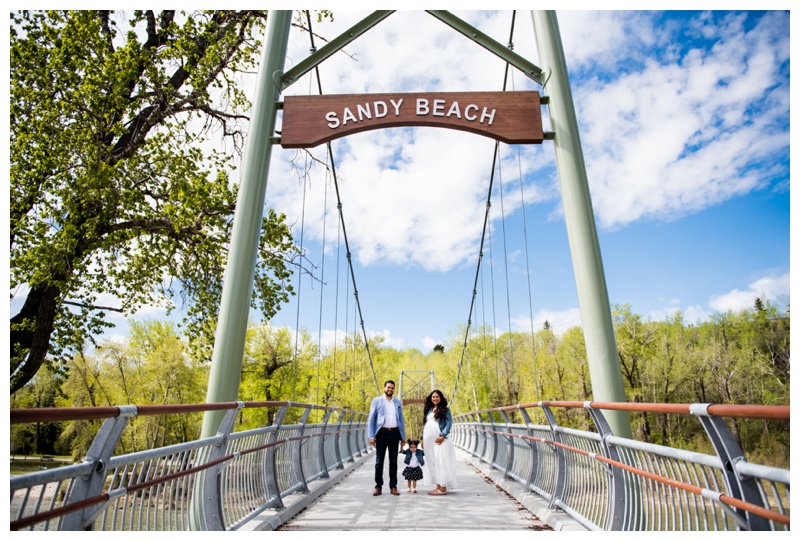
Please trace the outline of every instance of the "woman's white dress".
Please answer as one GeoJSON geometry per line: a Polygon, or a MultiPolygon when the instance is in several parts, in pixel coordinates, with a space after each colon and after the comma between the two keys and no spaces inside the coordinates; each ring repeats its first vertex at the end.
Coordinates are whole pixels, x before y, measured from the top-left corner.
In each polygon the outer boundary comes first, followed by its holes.
{"type": "Polygon", "coordinates": [[[433,416],[433,411],[429,411],[423,430],[423,441],[425,456],[425,471],[424,481],[434,486],[439,485],[446,487],[448,491],[455,486],[456,477],[455,473],[456,465],[455,449],[453,443],[448,436],[441,445],[437,445],[435,441],[440,435],[440,429],[438,423],[433,416]]]}

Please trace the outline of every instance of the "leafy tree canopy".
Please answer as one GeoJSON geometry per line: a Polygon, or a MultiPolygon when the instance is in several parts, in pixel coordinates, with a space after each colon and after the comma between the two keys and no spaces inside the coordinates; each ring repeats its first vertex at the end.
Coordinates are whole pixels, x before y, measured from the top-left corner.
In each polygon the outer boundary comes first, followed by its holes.
{"type": "MultiPolygon", "coordinates": [[[[43,364],[57,370],[71,354],[111,325],[105,317],[109,309],[132,315],[142,305],[159,304],[170,309],[180,300],[187,309],[187,332],[200,343],[210,343],[219,302],[237,189],[229,179],[233,160],[241,147],[249,104],[238,82],[243,71],[256,71],[261,47],[257,38],[268,16],[266,11],[135,12],[89,11],[11,12],[10,66],[10,240],[11,294],[24,299],[21,310],[10,318],[11,393],[29,382],[43,364]]],[[[285,254],[291,249],[291,236],[282,216],[269,211],[263,220],[252,303],[270,318],[291,293],[285,254]]]]}

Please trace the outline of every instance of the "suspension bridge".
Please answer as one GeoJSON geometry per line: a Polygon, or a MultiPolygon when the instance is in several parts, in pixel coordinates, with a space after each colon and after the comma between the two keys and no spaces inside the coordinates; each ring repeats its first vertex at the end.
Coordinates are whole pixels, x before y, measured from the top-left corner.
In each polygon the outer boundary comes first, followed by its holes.
{"type": "MultiPolygon", "coordinates": [[[[461,95],[372,96],[369,107],[357,108],[340,96],[324,102],[280,100],[281,91],[392,13],[380,10],[318,50],[312,45],[312,55],[285,73],[283,64],[292,12],[272,11],[270,17],[246,152],[215,341],[206,404],[193,404],[11,410],[11,424],[99,420],[103,422],[82,462],[10,478],[10,526],[12,530],[204,531],[317,530],[789,530],[789,470],[749,462],[727,423],[732,419],[789,423],[789,406],[626,403],[584,167],[555,16],[552,12],[532,12],[543,67],[536,66],[447,12],[428,12],[544,86],[547,72],[547,95],[519,95],[461,95]],[[454,411],[453,440],[459,451],[458,487],[443,498],[430,499],[424,492],[373,497],[371,478],[375,458],[367,436],[367,412],[293,401],[247,402],[237,401],[248,309],[256,257],[253,235],[259,232],[272,143],[296,149],[325,143],[333,178],[355,302],[376,394],[381,394],[361,312],[330,140],[357,131],[407,125],[433,126],[468,131],[497,139],[492,161],[497,159],[500,141],[524,144],[552,142],[556,154],[580,302],[587,351],[594,401],[557,400],[505,405],[479,411],[454,411]],[[138,416],[203,415],[200,437],[179,444],[120,454],[119,438],[138,416]],[[705,453],[633,439],[628,415],[632,414],[674,416],[684,423],[698,423],[706,434],[705,453]],[[264,410],[270,422],[258,428],[237,432],[237,419],[264,410]],[[539,106],[547,106],[554,132],[542,131],[539,106]],[[589,420],[589,429],[570,426],[568,411],[589,420]],[[275,115],[284,106],[284,132],[275,137],[275,115]],[[415,114],[401,107],[406,99],[416,101],[415,114]],[[517,111],[505,125],[505,105],[517,111]],[[313,125],[321,110],[322,128],[313,125]]],[[[450,397],[458,396],[481,269],[495,170],[493,165],[463,349],[450,397]]]]}
{"type": "Polygon", "coordinates": [[[748,462],[725,422],[733,418],[789,422],[789,406],[758,406],[558,402],[516,405],[455,415],[452,437],[459,450],[457,487],[446,496],[433,498],[421,492],[373,497],[374,450],[367,442],[367,413],[306,404],[240,403],[11,410],[11,423],[105,419],[83,462],[13,477],[10,481],[11,530],[71,530],[146,531],[183,530],[496,530],[686,530],[690,531],[789,530],[790,471],[748,462]],[[217,435],[170,446],[117,455],[113,452],[125,427],[137,417],[206,412],[223,411],[224,418],[217,435]],[[687,418],[702,425],[715,452],[707,454],[614,436],[603,411],[654,413],[687,418]],[[261,409],[274,411],[273,424],[256,429],[233,432],[236,418],[261,409]],[[558,424],[557,414],[574,408],[587,412],[593,420],[593,430],[579,430],[558,424]],[[541,413],[545,424],[533,421],[541,413]]]}

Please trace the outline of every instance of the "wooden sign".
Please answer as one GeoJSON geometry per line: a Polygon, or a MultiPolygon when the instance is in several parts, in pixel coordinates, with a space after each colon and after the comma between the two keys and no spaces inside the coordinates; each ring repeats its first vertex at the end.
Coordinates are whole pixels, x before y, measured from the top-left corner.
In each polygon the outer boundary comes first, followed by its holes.
{"type": "Polygon", "coordinates": [[[284,97],[283,116],[280,143],[283,148],[307,148],[316,146],[347,135],[375,129],[409,126],[424,126],[454,129],[478,134],[511,144],[541,143],[543,139],[540,96],[536,90],[508,92],[394,93],[310,96],[288,96],[284,97]]]}

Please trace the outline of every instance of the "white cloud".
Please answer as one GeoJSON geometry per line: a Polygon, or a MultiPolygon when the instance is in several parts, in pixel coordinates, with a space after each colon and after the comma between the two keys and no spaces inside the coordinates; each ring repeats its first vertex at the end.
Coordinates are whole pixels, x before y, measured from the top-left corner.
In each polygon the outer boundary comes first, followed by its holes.
{"type": "Polygon", "coordinates": [[[761,278],[749,284],[746,290],[735,289],[725,294],[712,297],[709,302],[709,306],[718,312],[737,311],[749,308],[753,308],[755,300],[757,297],[775,300],[779,297],[784,296],[788,296],[790,291],[790,274],[787,273],[781,276],[761,278]]]}
{"type": "MultiPolygon", "coordinates": [[[[317,333],[312,333],[312,341],[318,341],[323,350],[332,350],[335,344],[337,348],[343,347],[345,338],[350,337],[355,333],[363,343],[363,335],[360,329],[347,333],[340,329],[323,329],[317,333]]],[[[383,345],[399,349],[405,347],[405,342],[401,339],[392,337],[390,330],[375,331],[367,328],[366,333],[370,339],[380,336],[384,337],[383,345]]],[[[290,332],[295,332],[290,329],[290,332]]]]}
{"type": "Polygon", "coordinates": [[[376,331],[367,328],[366,333],[368,337],[373,338],[377,336],[382,336],[384,340],[382,345],[393,348],[400,349],[404,348],[406,344],[404,340],[399,338],[393,338],[391,335],[391,331],[387,329],[380,331],[376,331]]]}
{"type": "Polygon", "coordinates": [[[719,30],[723,38],[708,50],[693,50],[673,61],[646,60],[642,69],[620,74],[607,82],[593,81],[575,91],[594,206],[600,226],[614,229],[642,219],[671,219],[768,186],[772,172],[769,165],[761,170],[753,165],[769,164],[788,147],[788,85],[777,85],[776,76],[788,50],[788,27],[773,17],[764,17],[751,32],[732,34],[724,28],[719,30]]]}
{"type": "MultiPolygon", "coordinates": [[[[389,265],[422,268],[429,271],[445,271],[474,264],[481,233],[490,178],[494,141],[473,134],[430,128],[408,129],[398,128],[357,134],[333,143],[345,224],[352,255],[363,265],[389,265]]],[[[502,61],[424,12],[399,11],[346,47],[353,57],[337,54],[319,67],[325,94],[427,91],[501,90],[505,65],[502,61]]],[[[284,150],[278,153],[282,163],[273,162],[267,191],[268,205],[283,209],[298,228],[302,209],[301,187],[289,163],[296,153],[284,150]]],[[[336,239],[338,227],[334,188],[319,166],[313,168],[306,200],[307,217],[303,234],[318,241],[323,237],[322,216],[325,182],[329,182],[325,239],[336,239]]],[[[519,176],[543,165],[529,148],[517,152],[503,147],[502,180],[509,196],[504,212],[511,213],[519,207],[519,176]]],[[[458,14],[505,44],[509,30],[510,12],[466,12],[458,14]]],[[[550,177],[546,182],[525,180],[524,195],[527,203],[558,198],[556,182],[550,177]]],[[[364,13],[337,13],[335,24],[317,25],[316,30],[331,36],[355,23],[364,13]]],[[[529,18],[520,25],[528,30],[518,33],[519,47],[531,50],[534,44],[529,18]]],[[[308,45],[297,39],[289,53],[292,65],[307,55],[308,45]]],[[[317,93],[317,86],[298,81],[287,93],[317,93]]],[[[516,89],[535,88],[534,83],[517,75],[516,89]]],[[[324,146],[311,150],[320,158],[325,156],[324,146]]],[[[492,207],[492,220],[499,220],[499,206],[492,207]]]]}
{"type": "Polygon", "coordinates": [[[531,327],[531,319],[529,316],[521,315],[511,318],[512,329],[516,332],[530,332],[532,326],[534,333],[542,330],[546,321],[550,324],[551,328],[555,334],[562,334],[572,327],[581,327],[581,318],[579,308],[571,308],[569,309],[560,311],[546,310],[541,310],[534,315],[533,320],[533,324],[531,327]]]}
{"type": "MultiPolygon", "coordinates": [[[[788,147],[788,85],[775,86],[777,71],[789,52],[781,15],[764,16],[758,25],[745,34],[740,16],[686,22],[717,41],[713,48],[679,51],[674,32],[692,32],[673,23],[660,26],[655,12],[615,11],[559,12],[559,22],[569,66],[580,75],[572,82],[594,205],[600,227],[613,229],[644,219],[672,219],[768,186],[772,173],[768,166],[752,167],[788,147]]],[[[363,265],[392,265],[443,271],[474,264],[490,178],[493,142],[479,136],[434,128],[392,129],[359,134],[333,142],[345,223],[353,257],[363,265]]],[[[349,55],[337,54],[319,66],[324,94],[420,91],[500,90],[505,63],[423,12],[399,11],[347,46],[349,55]]],[[[522,147],[518,163],[516,150],[503,146],[502,180],[508,194],[504,208],[506,215],[519,210],[518,175],[525,175],[525,201],[552,204],[551,218],[561,217],[560,196],[554,171],[552,149],[546,145],[522,147]]],[[[267,193],[268,205],[283,209],[299,225],[302,187],[287,162],[296,153],[282,150],[273,162],[267,193]]],[[[312,172],[306,199],[307,216],[304,234],[310,239],[321,240],[324,182],[328,182],[327,239],[336,239],[338,223],[333,186],[317,165],[312,172]]],[[[508,40],[509,12],[460,12],[456,13],[503,43],[508,40]]],[[[518,17],[514,35],[515,51],[535,62],[538,58],[530,17],[518,17]]],[[[337,12],[335,24],[316,24],[315,31],[331,36],[353,25],[365,12],[337,12]]],[[[309,45],[297,36],[290,47],[288,67],[306,57],[309,45]]],[[[286,90],[291,94],[318,93],[308,77],[286,90]]],[[[539,89],[538,85],[516,74],[515,89],[539,89]]],[[[496,226],[500,208],[495,194],[490,218],[496,226]]],[[[312,151],[320,158],[326,156],[324,146],[312,151]]]]}
{"type": "Polygon", "coordinates": [[[422,341],[425,348],[428,349],[432,350],[436,345],[441,344],[441,342],[429,337],[430,336],[425,336],[422,341]]]}
{"type": "Polygon", "coordinates": [[[697,324],[704,321],[707,321],[711,315],[711,314],[704,309],[698,305],[690,306],[683,310],[683,316],[684,321],[688,324],[697,324]]]}
{"type": "Polygon", "coordinates": [[[333,330],[331,329],[323,329],[318,335],[317,337],[323,350],[326,349],[332,349],[334,345],[341,346],[346,333],[340,329],[333,330]]]}
{"type": "Polygon", "coordinates": [[[669,306],[663,308],[650,311],[647,316],[650,321],[665,321],[670,317],[680,310],[682,314],[684,323],[692,325],[707,321],[712,314],[699,305],[689,306],[685,308],[680,308],[678,300],[673,300],[669,306]]]}
{"type": "Polygon", "coordinates": [[[644,12],[605,11],[580,11],[566,10],[557,13],[560,33],[565,51],[569,51],[568,62],[569,68],[600,66],[611,67],[642,50],[642,45],[651,45],[655,40],[652,18],[644,12]]]}

